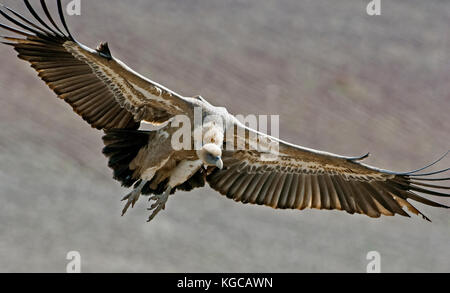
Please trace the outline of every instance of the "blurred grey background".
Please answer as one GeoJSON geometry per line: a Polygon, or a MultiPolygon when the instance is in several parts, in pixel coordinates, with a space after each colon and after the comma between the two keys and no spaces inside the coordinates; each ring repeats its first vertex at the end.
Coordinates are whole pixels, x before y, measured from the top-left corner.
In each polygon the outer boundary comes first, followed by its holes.
{"type": "MultiPolygon", "coordinates": [[[[227,107],[233,114],[280,114],[281,139],[306,146],[345,155],[360,155],[369,151],[373,154],[366,162],[377,166],[398,171],[407,171],[421,167],[445,153],[450,148],[450,2],[440,0],[381,0],[381,16],[368,16],[364,10],[369,0],[320,1],[316,0],[133,0],[81,0],[81,16],[68,16],[69,27],[78,40],[93,48],[101,41],[108,41],[113,54],[139,72],[186,96],[200,94],[214,104],[227,107]]],[[[67,252],[80,251],[83,272],[365,272],[368,252],[376,249],[381,255],[381,271],[386,272],[450,272],[450,211],[415,205],[434,221],[429,223],[419,218],[388,217],[377,219],[335,211],[285,211],[235,203],[208,188],[187,193],[180,192],[170,198],[166,209],[151,224],[146,223],[147,203],[144,199],[124,217],[120,216],[122,206],[121,197],[128,192],[115,182],[102,154],[101,132],[92,129],[49,90],[27,63],[17,59],[12,48],[0,45],[0,272],[65,272],[67,252]]],[[[9,6],[27,14],[22,1],[2,0],[9,6]]],[[[448,157],[439,167],[450,167],[448,157]]]]}

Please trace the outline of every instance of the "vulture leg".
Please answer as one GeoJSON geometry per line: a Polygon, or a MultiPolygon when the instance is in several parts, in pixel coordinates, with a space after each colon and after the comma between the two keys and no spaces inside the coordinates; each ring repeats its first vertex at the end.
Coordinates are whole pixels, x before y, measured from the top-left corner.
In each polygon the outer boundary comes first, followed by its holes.
{"type": "Polygon", "coordinates": [[[148,210],[153,211],[149,218],[147,222],[150,222],[161,210],[165,209],[165,205],[172,190],[172,186],[168,186],[168,187],[164,193],[159,195],[154,195],[154,196],[149,199],[151,200],[156,200],[148,210]]]}
{"type": "Polygon", "coordinates": [[[137,187],[134,188],[133,191],[126,195],[122,200],[123,201],[127,200],[127,202],[124,207],[122,211],[122,216],[124,215],[130,206],[133,208],[135,204],[139,198],[141,194],[142,189],[144,186],[148,181],[144,180],[142,180],[137,187]]]}

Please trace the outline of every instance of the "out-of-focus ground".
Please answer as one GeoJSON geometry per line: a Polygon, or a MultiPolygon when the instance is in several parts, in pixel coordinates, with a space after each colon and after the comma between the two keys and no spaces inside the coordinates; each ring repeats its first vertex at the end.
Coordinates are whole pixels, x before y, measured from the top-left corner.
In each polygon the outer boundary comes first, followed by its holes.
{"type": "MultiPolygon", "coordinates": [[[[225,106],[234,114],[280,114],[281,138],[298,144],[345,155],[360,155],[369,151],[373,154],[366,162],[380,167],[401,171],[416,169],[435,159],[450,148],[450,4],[446,1],[432,0],[382,1],[382,16],[365,15],[366,0],[321,1],[313,0],[244,1],[216,0],[150,1],[82,0],[82,15],[68,17],[69,26],[78,40],[94,48],[99,41],[108,41],[114,55],[139,72],[186,96],[200,94],[216,105],[225,106]]],[[[122,206],[120,199],[127,191],[114,181],[102,155],[101,132],[92,129],[76,115],[41,82],[29,65],[17,59],[11,47],[0,47],[0,272],[65,272],[67,252],[74,250],[81,252],[83,272],[365,272],[368,252],[376,249],[381,255],[381,269],[385,272],[450,272],[450,211],[416,204],[434,223],[429,223],[418,217],[404,218],[399,216],[376,219],[334,211],[285,211],[234,203],[208,188],[187,193],[180,192],[170,198],[166,209],[150,224],[146,223],[147,203],[144,199],[124,217],[119,216],[122,206]]],[[[6,4],[25,13],[22,1],[3,0],[6,4]]],[[[450,159],[445,159],[439,167],[449,167],[450,159]]]]}

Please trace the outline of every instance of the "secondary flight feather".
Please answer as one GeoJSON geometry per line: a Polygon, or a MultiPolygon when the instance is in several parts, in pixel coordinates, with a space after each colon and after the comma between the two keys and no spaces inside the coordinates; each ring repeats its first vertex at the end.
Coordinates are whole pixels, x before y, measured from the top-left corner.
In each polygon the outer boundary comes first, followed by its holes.
{"type": "Polygon", "coordinates": [[[427,219],[425,215],[412,205],[413,201],[434,207],[449,208],[422,195],[449,197],[448,188],[443,185],[449,178],[436,178],[432,175],[447,173],[449,169],[433,172],[424,171],[442,159],[418,170],[402,173],[379,169],[359,162],[366,157],[346,157],[297,146],[258,132],[242,124],[223,108],[215,107],[201,97],[184,97],[151,80],[136,73],[119,60],[113,57],[107,43],[102,43],[94,50],[78,42],[71,34],[65,20],[61,0],[56,1],[60,26],[49,11],[45,0],[40,0],[40,14],[27,0],[23,0],[30,15],[24,16],[2,4],[0,13],[4,21],[0,23],[0,28],[14,34],[9,36],[2,36],[2,43],[12,46],[18,53],[18,57],[30,63],[45,83],[78,114],[93,127],[105,132],[103,139],[105,146],[103,152],[108,158],[116,180],[120,181],[124,187],[132,187],[132,191],[123,198],[126,202],[122,213],[135,204],[141,195],[148,195],[152,201],[150,221],[164,208],[169,196],[177,190],[190,190],[207,184],[222,194],[236,201],[269,206],[274,208],[302,210],[306,208],[343,210],[351,214],[358,213],[372,217],[400,215],[409,216],[408,211],[427,219]],[[179,130],[168,124],[181,116],[190,122],[189,135],[194,137],[198,134],[202,143],[199,148],[175,148],[172,140],[179,130]],[[139,130],[142,121],[161,126],[156,130],[148,131],[139,130]],[[201,110],[201,124],[195,124],[196,108],[201,110]],[[264,156],[268,153],[274,157],[269,160],[264,156]],[[268,147],[263,150],[255,145],[268,147]]]}

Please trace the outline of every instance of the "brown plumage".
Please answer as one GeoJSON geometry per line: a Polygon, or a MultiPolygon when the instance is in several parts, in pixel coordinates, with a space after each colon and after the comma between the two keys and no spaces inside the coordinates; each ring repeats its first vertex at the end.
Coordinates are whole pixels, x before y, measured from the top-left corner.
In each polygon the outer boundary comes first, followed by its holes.
{"type": "Polygon", "coordinates": [[[64,18],[61,0],[57,1],[60,19],[65,31],[57,26],[48,9],[44,0],[39,1],[47,19],[43,20],[36,12],[28,0],[23,0],[35,22],[4,6],[0,7],[0,15],[18,28],[0,23],[0,28],[20,36],[4,36],[2,42],[11,46],[19,53],[18,57],[30,63],[47,85],[77,113],[93,127],[105,131],[103,152],[109,160],[109,165],[114,171],[114,178],[127,187],[133,186],[134,190],[123,199],[127,200],[123,213],[138,200],[140,195],[154,195],[149,199],[157,201],[149,208],[153,211],[149,220],[165,207],[168,196],[178,189],[188,191],[206,184],[229,198],[239,202],[270,206],[274,208],[300,210],[308,208],[346,211],[351,214],[358,213],[372,217],[400,215],[409,216],[408,211],[430,220],[413,206],[411,200],[430,206],[448,208],[421,195],[425,194],[440,197],[449,197],[448,188],[444,185],[450,178],[434,178],[433,175],[446,173],[449,169],[428,173],[424,171],[441,160],[415,171],[402,173],[379,169],[359,162],[368,156],[347,157],[300,147],[257,132],[243,125],[223,108],[214,107],[201,97],[186,98],[137,73],[112,56],[108,43],[101,43],[95,51],[76,41],[70,33],[64,18]],[[167,124],[153,131],[138,130],[141,120],[158,125],[182,114],[193,123],[195,107],[201,108],[203,115],[203,124],[191,131],[199,130],[206,144],[199,150],[176,150],[172,148],[171,139],[176,130],[167,124]],[[263,159],[267,152],[253,150],[250,146],[262,144],[266,146],[279,145],[278,150],[268,152],[276,157],[272,160],[263,159]],[[207,115],[215,115],[220,121],[206,122],[207,115]],[[228,145],[240,145],[245,148],[229,150],[228,145]],[[234,131],[232,136],[224,135],[229,131],[234,131]]]}
{"type": "Polygon", "coordinates": [[[343,174],[324,171],[316,172],[312,170],[306,171],[300,168],[282,169],[278,166],[259,165],[255,163],[242,164],[243,160],[232,153],[229,158],[224,154],[224,162],[227,168],[223,170],[216,170],[207,177],[210,186],[229,198],[245,203],[259,204],[282,209],[301,209],[309,208],[334,210],[343,210],[351,214],[356,213],[365,214],[371,217],[378,217],[382,215],[390,216],[397,214],[409,216],[402,208],[406,207],[409,211],[429,219],[407,201],[411,199],[427,205],[438,207],[447,207],[416,194],[415,192],[420,192],[438,196],[447,196],[447,194],[431,190],[430,188],[445,190],[450,187],[425,184],[422,179],[415,179],[414,174],[391,174],[379,178],[369,175],[359,178],[347,177],[343,174]]]}

